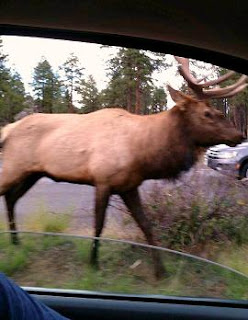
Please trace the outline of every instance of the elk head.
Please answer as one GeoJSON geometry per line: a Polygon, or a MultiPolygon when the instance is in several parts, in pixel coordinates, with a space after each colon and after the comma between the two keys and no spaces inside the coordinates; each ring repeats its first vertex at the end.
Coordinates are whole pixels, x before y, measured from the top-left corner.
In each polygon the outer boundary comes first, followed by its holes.
{"type": "Polygon", "coordinates": [[[224,143],[230,146],[234,146],[244,140],[243,135],[226,119],[222,113],[214,108],[209,104],[208,99],[213,98],[223,98],[232,97],[244,89],[248,85],[246,84],[247,76],[242,75],[238,81],[232,85],[222,88],[218,87],[207,89],[205,88],[221,83],[235,74],[233,70],[215,80],[205,82],[201,82],[205,79],[198,80],[191,75],[189,69],[189,60],[185,58],[175,57],[179,64],[179,72],[187,82],[189,87],[194,93],[195,97],[190,96],[176,90],[168,86],[169,91],[172,98],[176,103],[176,106],[173,108],[175,112],[179,113],[184,124],[187,128],[186,132],[197,146],[207,147],[213,145],[224,143]]]}

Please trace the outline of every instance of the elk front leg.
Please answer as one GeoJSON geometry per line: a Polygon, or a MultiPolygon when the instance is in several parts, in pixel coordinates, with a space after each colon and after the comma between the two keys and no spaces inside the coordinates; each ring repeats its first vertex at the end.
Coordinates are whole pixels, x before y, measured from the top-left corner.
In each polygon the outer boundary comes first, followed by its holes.
{"type": "MultiPolygon", "coordinates": [[[[98,186],[96,187],[95,200],[95,237],[100,237],[104,224],[106,210],[108,203],[110,195],[109,188],[104,186],[98,186]]],[[[95,267],[96,268],[98,268],[98,258],[99,240],[95,239],[93,243],[91,254],[91,265],[95,267]]]]}
{"type": "MultiPolygon", "coordinates": [[[[156,243],[153,237],[151,226],[143,211],[138,191],[139,190],[135,189],[121,194],[120,195],[127,207],[131,213],[137,224],[143,232],[149,244],[154,246],[156,243]]],[[[152,249],[151,251],[153,260],[154,261],[155,273],[156,278],[161,278],[166,272],[161,259],[160,253],[156,249],[152,249]]]]}

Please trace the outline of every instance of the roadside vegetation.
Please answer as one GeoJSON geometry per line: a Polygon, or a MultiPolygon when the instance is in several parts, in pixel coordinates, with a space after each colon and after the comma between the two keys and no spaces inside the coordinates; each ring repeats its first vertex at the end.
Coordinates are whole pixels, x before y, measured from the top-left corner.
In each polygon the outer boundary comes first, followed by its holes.
{"type": "MultiPolygon", "coordinates": [[[[17,247],[10,245],[8,234],[0,234],[0,270],[10,276],[20,284],[26,286],[54,287],[59,288],[104,291],[128,293],[218,297],[240,299],[248,299],[248,278],[205,262],[166,252],[161,253],[168,273],[163,279],[158,281],[154,278],[152,263],[148,249],[125,244],[103,241],[100,250],[100,270],[94,270],[89,265],[89,256],[91,245],[91,240],[57,236],[22,234],[22,245],[17,247]]],[[[160,242],[161,246],[197,255],[226,265],[248,275],[248,262],[247,210],[248,202],[246,195],[246,181],[236,181],[226,177],[204,176],[199,172],[193,170],[188,174],[184,176],[176,183],[161,183],[148,192],[143,194],[146,205],[146,211],[153,223],[154,233],[160,242]]],[[[58,215],[47,211],[42,203],[25,226],[27,230],[62,233],[70,231],[72,211],[68,210],[58,215]]],[[[127,215],[125,222],[120,228],[129,228],[134,221],[127,215]]],[[[132,240],[143,241],[139,231],[132,240]]],[[[5,230],[6,225],[5,221],[0,220],[0,230],[5,230]]],[[[118,229],[113,236],[118,239],[118,229]]],[[[124,206],[120,205],[119,210],[125,210],[124,206]]]]}
{"type": "Polygon", "coordinates": [[[154,227],[162,245],[171,248],[179,250],[194,251],[200,254],[204,251],[207,256],[213,251],[207,249],[211,244],[219,246],[223,244],[231,243],[237,245],[248,244],[248,235],[247,231],[248,223],[248,203],[247,192],[248,180],[238,180],[218,174],[205,174],[203,170],[192,170],[181,178],[177,183],[165,183],[163,188],[161,185],[155,186],[153,191],[146,195],[146,209],[150,218],[152,219],[154,227]]]}
{"type": "MultiPolygon", "coordinates": [[[[100,270],[94,270],[89,265],[89,253],[91,242],[87,240],[47,236],[34,236],[28,235],[22,236],[22,246],[17,249],[9,244],[7,235],[1,237],[0,247],[1,251],[0,270],[16,280],[20,285],[70,289],[91,290],[122,293],[175,295],[192,296],[205,296],[242,299],[248,299],[248,279],[219,267],[199,261],[169,253],[163,253],[163,258],[168,274],[161,280],[156,280],[153,275],[152,263],[147,249],[138,247],[134,248],[128,244],[122,244],[103,242],[101,248],[100,270]]],[[[247,272],[247,266],[248,246],[237,247],[233,246],[221,252],[218,258],[219,261],[229,264],[243,272],[247,272]]]]}

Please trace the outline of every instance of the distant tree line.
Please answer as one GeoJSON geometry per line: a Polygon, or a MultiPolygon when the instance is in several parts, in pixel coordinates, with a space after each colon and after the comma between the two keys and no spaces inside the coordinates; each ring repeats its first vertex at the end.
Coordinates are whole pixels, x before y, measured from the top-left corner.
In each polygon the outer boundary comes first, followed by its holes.
{"type": "Polygon", "coordinates": [[[25,107],[26,97],[24,86],[22,82],[21,78],[17,71],[9,69],[6,65],[7,59],[8,57],[2,51],[2,42],[0,39],[0,121],[5,123],[12,122],[14,118],[15,114],[19,112],[25,107]]]}
{"type": "MultiPolygon", "coordinates": [[[[248,135],[248,88],[242,91],[237,95],[232,98],[220,99],[212,101],[216,108],[223,112],[226,117],[231,121],[232,121],[236,128],[240,130],[247,138],[248,135]]],[[[225,82],[225,85],[230,85],[234,83],[242,74],[237,74],[225,82]]],[[[218,68],[218,72],[219,76],[220,76],[228,72],[228,69],[218,68]]]]}
{"type": "MultiPolygon", "coordinates": [[[[212,99],[211,104],[213,106],[222,112],[225,116],[227,118],[233,123],[235,127],[239,130],[247,137],[248,135],[248,87],[232,98],[212,99]]],[[[198,68],[198,72],[202,75],[197,77],[194,71],[192,72],[194,76],[198,78],[198,79],[204,78],[202,71],[207,74],[215,77],[216,78],[221,76],[228,72],[229,70],[213,65],[209,64],[208,68],[206,70],[206,65],[201,62],[192,60],[190,65],[198,68]]],[[[235,75],[219,85],[223,87],[234,84],[238,79],[242,75],[237,73],[235,75]]],[[[182,92],[189,93],[189,91],[185,83],[181,87],[182,92]]]]}
{"type": "Polygon", "coordinates": [[[121,48],[114,56],[111,56],[106,66],[106,70],[109,81],[105,89],[99,91],[93,75],[85,76],[85,69],[81,64],[77,56],[72,53],[56,72],[45,57],[43,56],[33,71],[32,80],[30,84],[32,91],[31,95],[26,94],[22,80],[18,72],[7,67],[8,56],[4,54],[2,41],[0,39],[0,123],[3,124],[14,121],[30,113],[36,112],[53,113],[87,113],[95,111],[102,108],[113,107],[120,107],[137,114],[147,114],[159,112],[166,109],[166,102],[167,104],[165,89],[161,87],[157,87],[152,80],[153,71],[159,71],[169,65],[165,63],[165,55],[159,54],[152,54],[147,51],[121,48]]]}
{"type": "MultiPolygon", "coordinates": [[[[15,121],[27,114],[35,112],[54,113],[89,113],[103,108],[114,107],[120,107],[137,114],[148,114],[160,112],[166,110],[167,100],[165,88],[156,86],[152,80],[154,73],[166,69],[170,66],[167,62],[166,55],[142,50],[123,48],[118,49],[116,53],[109,57],[106,66],[108,81],[105,89],[99,90],[93,75],[86,76],[85,68],[81,64],[77,56],[72,53],[60,67],[55,71],[44,56],[34,69],[31,84],[32,94],[27,94],[19,72],[8,67],[8,56],[4,54],[3,45],[0,38],[0,125],[15,121]]],[[[248,88],[234,98],[213,101],[214,106],[222,111],[243,133],[247,136],[248,114],[247,106],[248,88]]],[[[212,70],[215,75],[222,75],[226,70],[212,65],[212,70]]],[[[226,81],[230,85],[236,78],[226,81]]],[[[187,91],[184,84],[181,89],[187,91]]],[[[199,70],[206,67],[199,65],[199,70]]],[[[192,63],[197,66],[197,61],[192,63]]],[[[106,49],[105,45],[102,50],[106,49]]]]}

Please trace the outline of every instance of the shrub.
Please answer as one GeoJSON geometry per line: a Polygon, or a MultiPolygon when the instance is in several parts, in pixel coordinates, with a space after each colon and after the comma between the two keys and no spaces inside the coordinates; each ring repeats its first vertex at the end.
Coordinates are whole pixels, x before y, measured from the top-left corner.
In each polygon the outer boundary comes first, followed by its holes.
{"type": "Polygon", "coordinates": [[[158,185],[154,187],[153,191],[146,195],[146,210],[152,221],[157,236],[163,245],[177,249],[182,249],[188,246],[195,246],[206,243],[210,241],[234,241],[239,244],[248,243],[247,229],[248,225],[248,203],[246,186],[246,182],[238,181],[234,179],[220,175],[213,176],[204,175],[202,171],[193,170],[185,175],[176,183],[169,182],[162,187],[158,185]]]}

